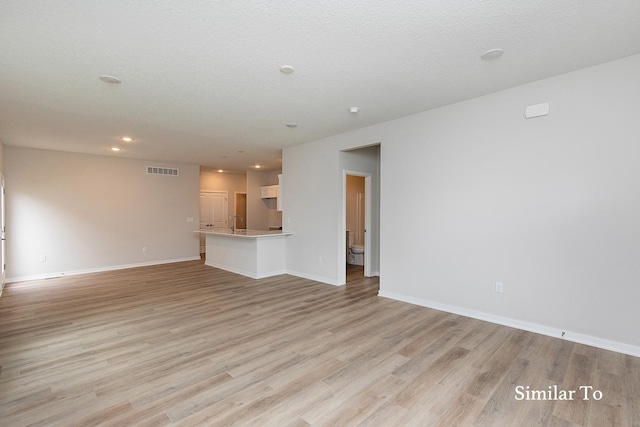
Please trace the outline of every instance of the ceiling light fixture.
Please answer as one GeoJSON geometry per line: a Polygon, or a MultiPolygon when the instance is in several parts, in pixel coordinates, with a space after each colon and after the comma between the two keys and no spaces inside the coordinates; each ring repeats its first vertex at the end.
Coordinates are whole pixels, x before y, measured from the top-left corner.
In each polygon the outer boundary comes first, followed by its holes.
{"type": "Polygon", "coordinates": [[[114,76],[108,75],[101,75],[100,74],[99,79],[106,83],[119,84],[123,82],[118,78],[114,76]]]}
{"type": "Polygon", "coordinates": [[[298,125],[295,123],[286,123],[286,127],[291,128],[296,128],[298,125]]]}
{"type": "Polygon", "coordinates": [[[481,58],[484,60],[491,60],[496,59],[500,57],[504,54],[504,50],[500,49],[491,49],[481,54],[481,58]]]}
{"type": "Polygon", "coordinates": [[[121,137],[120,139],[125,142],[132,142],[134,139],[130,137],[128,137],[124,136],[126,137],[121,137]]]}
{"type": "Polygon", "coordinates": [[[218,170],[219,173],[223,173],[223,170],[221,169],[218,170]]]}
{"type": "Polygon", "coordinates": [[[257,164],[253,167],[257,169],[261,168],[262,167],[258,164],[257,164]]]}
{"type": "Polygon", "coordinates": [[[351,112],[349,113],[354,113],[354,114],[359,112],[359,108],[354,106],[355,107],[350,107],[349,111],[351,112]]]}
{"type": "Polygon", "coordinates": [[[121,148],[117,147],[111,147],[111,150],[115,152],[121,151],[121,148]]]}
{"type": "Polygon", "coordinates": [[[290,74],[294,72],[294,68],[292,66],[288,65],[284,65],[280,67],[280,71],[285,74],[290,74]]]}

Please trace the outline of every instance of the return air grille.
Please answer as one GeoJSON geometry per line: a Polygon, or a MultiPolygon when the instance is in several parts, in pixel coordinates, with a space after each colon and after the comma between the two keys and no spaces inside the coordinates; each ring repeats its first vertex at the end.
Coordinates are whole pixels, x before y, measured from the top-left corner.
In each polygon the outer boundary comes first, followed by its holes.
{"type": "Polygon", "coordinates": [[[178,176],[179,174],[179,169],[161,167],[147,166],[146,168],[147,174],[162,175],[178,176]]]}

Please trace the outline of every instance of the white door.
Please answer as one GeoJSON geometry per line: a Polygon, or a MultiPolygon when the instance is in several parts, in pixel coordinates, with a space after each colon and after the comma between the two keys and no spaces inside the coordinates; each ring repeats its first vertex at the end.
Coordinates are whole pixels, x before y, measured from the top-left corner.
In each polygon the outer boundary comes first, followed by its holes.
{"type": "Polygon", "coordinates": [[[364,272],[364,277],[372,277],[372,267],[371,269],[372,261],[372,248],[369,230],[372,222],[372,205],[371,200],[372,190],[372,179],[371,175],[365,176],[365,187],[364,220],[364,272]]]}
{"type": "Polygon", "coordinates": [[[202,192],[200,195],[200,228],[227,228],[227,192],[202,192]]]}
{"type": "MultiPolygon", "coordinates": [[[[228,228],[228,207],[227,192],[200,192],[200,229],[224,229],[228,228]]],[[[205,244],[205,236],[201,234],[201,247],[200,252],[204,254],[205,244]]]]}

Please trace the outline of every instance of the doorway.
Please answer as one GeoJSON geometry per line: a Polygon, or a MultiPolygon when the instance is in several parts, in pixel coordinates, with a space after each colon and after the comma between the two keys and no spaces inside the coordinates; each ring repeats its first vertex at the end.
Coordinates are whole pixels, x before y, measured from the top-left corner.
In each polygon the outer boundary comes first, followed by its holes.
{"type": "Polygon", "coordinates": [[[358,266],[360,276],[366,278],[380,276],[380,163],[381,143],[340,151],[340,163],[342,171],[342,204],[339,251],[342,255],[339,260],[340,264],[340,275],[341,283],[348,283],[354,278],[353,271],[353,264],[344,261],[349,261],[349,232],[356,244],[362,244],[364,250],[360,249],[361,254],[357,258],[361,259],[362,266],[358,266]],[[359,180],[359,189],[355,191],[347,188],[352,186],[349,182],[355,178],[359,180]],[[347,204],[354,206],[355,214],[347,213],[347,204]],[[362,191],[362,180],[364,180],[364,191],[362,191]]]}
{"type": "Polygon", "coordinates": [[[246,192],[235,192],[234,211],[234,219],[233,224],[236,229],[246,229],[247,196],[246,192]]]}
{"type": "Polygon", "coordinates": [[[347,242],[346,250],[347,254],[346,258],[347,266],[347,278],[359,270],[364,274],[364,252],[366,227],[365,226],[366,199],[365,186],[365,177],[356,175],[347,174],[346,179],[345,202],[345,220],[346,230],[345,239],[347,242]]]}
{"type": "Polygon", "coordinates": [[[352,277],[361,269],[363,277],[372,277],[372,248],[370,234],[372,218],[371,187],[372,178],[371,174],[352,171],[345,171],[344,182],[344,213],[345,235],[345,244],[347,271],[347,277],[352,277]]]}

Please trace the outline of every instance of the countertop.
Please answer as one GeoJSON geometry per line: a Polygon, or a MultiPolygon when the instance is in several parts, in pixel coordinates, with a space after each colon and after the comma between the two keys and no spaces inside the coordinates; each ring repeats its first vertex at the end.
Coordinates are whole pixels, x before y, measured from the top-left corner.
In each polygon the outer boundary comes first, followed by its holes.
{"type": "Polygon", "coordinates": [[[232,237],[245,238],[257,238],[270,237],[287,236],[293,234],[289,232],[284,232],[281,230],[248,230],[244,229],[232,231],[229,229],[213,229],[207,228],[194,231],[196,232],[208,235],[219,235],[232,237]]]}

